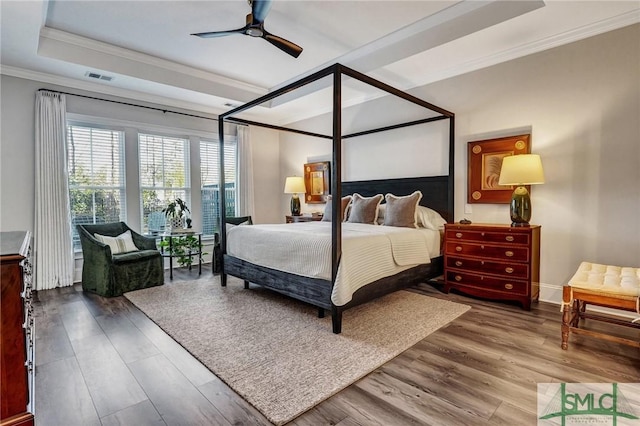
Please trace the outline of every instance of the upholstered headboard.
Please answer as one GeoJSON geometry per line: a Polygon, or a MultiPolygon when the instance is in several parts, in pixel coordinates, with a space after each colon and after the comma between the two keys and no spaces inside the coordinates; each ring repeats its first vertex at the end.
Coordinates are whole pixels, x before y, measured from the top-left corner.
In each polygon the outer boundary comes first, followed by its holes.
{"type": "Polygon", "coordinates": [[[436,211],[441,214],[443,218],[449,222],[453,221],[453,213],[450,208],[449,180],[449,176],[437,176],[433,177],[424,177],[391,179],[358,181],[342,182],[341,191],[343,196],[355,193],[365,196],[372,196],[378,194],[385,194],[390,193],[400,196],[408,195],[417,190],[421,191],[423,195],[420,204],[436,211]]]}

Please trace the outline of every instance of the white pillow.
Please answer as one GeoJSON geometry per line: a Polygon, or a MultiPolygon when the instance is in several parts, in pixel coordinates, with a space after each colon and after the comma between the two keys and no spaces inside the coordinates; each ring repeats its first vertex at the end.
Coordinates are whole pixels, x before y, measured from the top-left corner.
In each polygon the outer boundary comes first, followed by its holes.
{"type": "Polygon", "coordinates": [[[428,229],[437,230],[442,230],[447,222],[438,212],[427,207],[422,206],[418,206],[416,213],[418,220],[418,224],[428,229]]]}
{"type": "Polygon", "coordinates": [[[115,237],[101,235],[99,234],[94,234],[95,238],[99,241],[103,243],[108,245],[111,249],[112,254],[126,253],[127,252],[138,251],[138,249],[135,245],[132,238],[131,232],[129,230],[115,237]]]}

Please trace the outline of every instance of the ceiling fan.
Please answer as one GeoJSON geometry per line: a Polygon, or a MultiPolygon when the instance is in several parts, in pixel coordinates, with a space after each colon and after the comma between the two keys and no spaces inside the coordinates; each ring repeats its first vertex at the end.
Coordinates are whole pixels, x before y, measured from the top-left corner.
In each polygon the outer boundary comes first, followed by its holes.
{"type": "Polygon", "coordinates": [[[296,58],[301,54],[303,48],[281,37],[271,34],[264,29],[264,21],[270,9],[273,0],[247,0],[252,9],[251,13],[246,16],[246,26],[233,30],[197,33],[191,34],[203,38],[209,38],[220,37],[235,34],[242,34],[262,38],[281,50],[296,58]]]}

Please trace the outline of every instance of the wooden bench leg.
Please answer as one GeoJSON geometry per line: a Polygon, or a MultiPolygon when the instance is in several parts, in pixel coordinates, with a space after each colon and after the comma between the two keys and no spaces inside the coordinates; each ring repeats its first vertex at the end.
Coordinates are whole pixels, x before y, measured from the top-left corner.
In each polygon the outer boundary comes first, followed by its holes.
{"type": "Polygon", "coordinates": [[[249,289],[249,281],[245,280],[244,281],[244,289],[249,289]]]}
{"type": "Polygon", "coordinates": [[[565,351],[568,347],[568,340],[570,332],[570,327],[569,323],[571,312],[570,314],[571,309],[567,304],[564,308],[562,316],[562,322],[561,331],[562,339],[561,348],[565,351]]]}
{"type": "Polygon", "coordinates": [[[223,273],[221,275],[221,285],[222,287],[226,287],[227,283],[227,274],[223,273]]]}
{"type": "Polygon", "coordinates": [[[325,312],[324,308],[318,308],[318,318],[324,318],[325,316],[325,312]]]}
{"type": "MultiPolygon", "coordinates": [[[[570,331],[570,325],[572,309],[572,305],[570,303],[571,293],[571,289],[566,286],[563,289],[563,304],[561,332],[561,348],[565,351],[568,347],[568,342],[570,331]]],[[[573,301],[573,305],[575,306],[577,301],[573,301]]]]}
{"type": "Polygon", "coordinates": [[[569,322],[571,327],[575,327],[575,328],[579,327],[579,321],[581,318],[579,313],[584,312],[585,306],[585,304],[579,300],[575,299],[573,303],[571,311],[571,318],[569,322]]]}

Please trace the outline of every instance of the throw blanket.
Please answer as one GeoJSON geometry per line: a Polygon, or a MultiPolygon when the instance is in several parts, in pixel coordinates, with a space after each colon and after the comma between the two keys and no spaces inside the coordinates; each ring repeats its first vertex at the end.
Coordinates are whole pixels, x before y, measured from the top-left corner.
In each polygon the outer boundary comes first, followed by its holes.
{"type": "MultiPolygon", "coordinates": [[[[437,256],[439,252],[439,232],[422,228],[416,229],[382,226],[353,223],[342,223],[342,256],[332,294],[332,302],[339,307],[351,301],[354,292],[365,285],[378,279],[390,276],[420,264],[430,263],[431,255],[437,256]]],[[[305,222],[301,223],[265,225],[237,226],[227,230],[227,254],[254,264],[302,276],[331,280],[331,222],[305,222]]]]}

